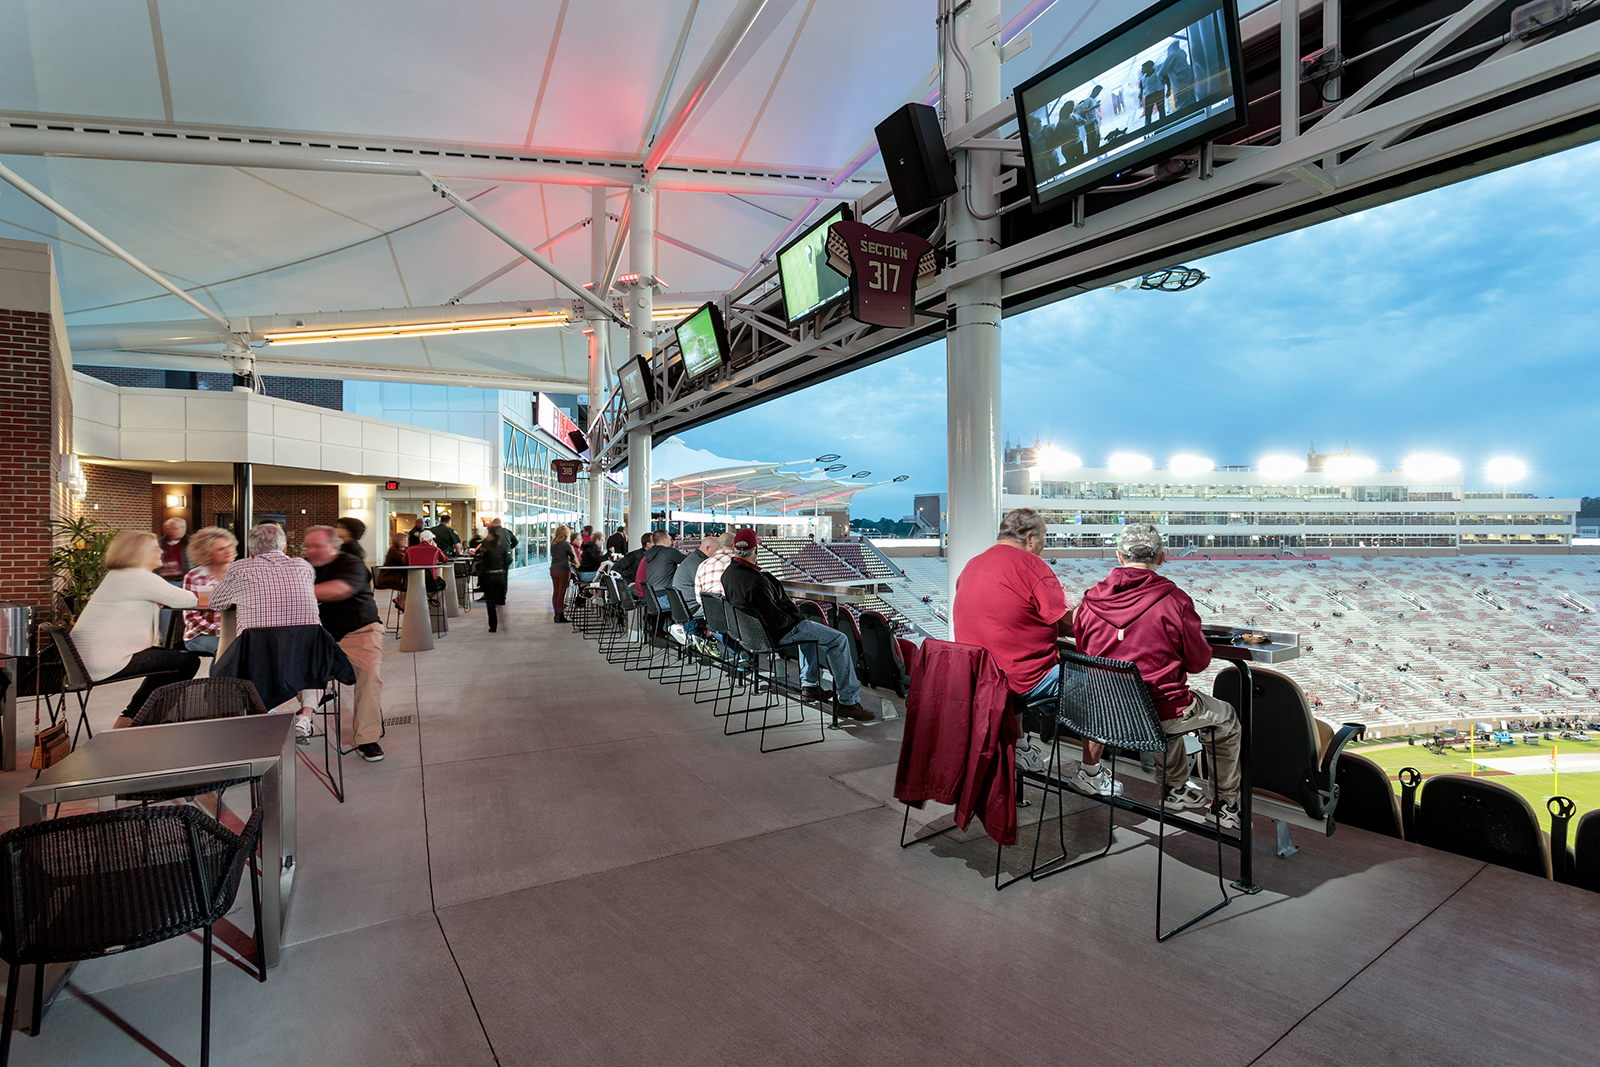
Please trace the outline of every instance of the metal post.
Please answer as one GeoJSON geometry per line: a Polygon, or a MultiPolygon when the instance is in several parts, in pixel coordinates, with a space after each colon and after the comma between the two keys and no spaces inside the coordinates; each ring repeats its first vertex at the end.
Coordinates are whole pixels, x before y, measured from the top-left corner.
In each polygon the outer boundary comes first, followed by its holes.
{"type": "MultiPolygon", "coordinates": [[[[628,305],[629,316],[630,357],[643,357],[648,361],[653,349],[652,327],[654,271],[654,192],[648,184],[636,184],[629,189],[629,248],[630,270],[638,277],[631,290],[628,305]]],[[[651,528],[651,466],[652,432],[648,426],[642,426],[628,431],[629,527],[628,535],[631,544],[636,545],[642,535],[651,528]]]]}
{"type": "Polygon", "coordinates": [[[245,554],[246,536],[253,522],[253,497],[252,464],[235,462],[233,466],[234,477],[233,486],[233,505],[234,531],[239,543],[239,551],[241,556],[245,554]]]}
{"type": "MultiPolygon", "coordinates": [[[[593,314],[590,318],[588,363],[589,379],[589,425],[584,429],[590,444],[591,459],[588,466],[589,488],[589,523],[597,531],[602,530],[605,522],[603,468],[599,455],[602,450],[599,430],[604,402],[602,332],[610,329],[607,319],[593,314]]],[[[607,295],[599,291],[606,264],[606,216],[605,211],[606,189],[596,186],[591,192],[591,274],[596,295],[605,300],[607,295]]]]}
{"type": "Polygon", "coordinates": [[[1280,144],[1300,136],[1300,5],[1298,0],[1280,0],[1280,144]]]}
{"type": "MultiPolygon", "coordinates": [[[[957,578],[968,561],[992,545],[998,525],[1001,480],[1000,277],[996,272],[953,287],[948,292],[947,375],[949,512],[949,593],[952,603],[957,578]]],[[[973,0],[947,21],[941,40],[948,121],[951,128],[1000,104],[1002,98],[998,33],[1000,0],[973,0]],[[981,28],[989,35],[974,40],[981,28]]],[[[972,262],[998,247],[999,220],[976,217],[996,210],[998,161],[993,151],[969,151],[956,156],[958,191],[950,200],[949,242],[956,263],[972,262]]]]}

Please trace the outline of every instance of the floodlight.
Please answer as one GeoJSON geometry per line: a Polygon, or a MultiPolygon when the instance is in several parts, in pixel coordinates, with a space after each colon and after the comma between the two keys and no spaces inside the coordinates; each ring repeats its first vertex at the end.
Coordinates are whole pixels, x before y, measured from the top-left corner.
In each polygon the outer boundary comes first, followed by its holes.
{"type": "Polygon", "coordinates": [[[1443,456],[1420,454],[1406,458],[1403,466],[1404,472],[1412,480],[1421,481],[1450,477],[1460,473],[1460,464],[1456,460],[1443,456]]]}
{"type": "Polygon", "coordinates": [[[1497,458],[1491,460],[1487,465],[1486,472],[1489,479],[1494,482],[1506,483],[1521,480],[1527,473],[1526,465],[1522,461],[1511,458],[1497,458]]]}
{"type": "Polygon", "coordinates": [[[831,473],[847,469],[847,465],[841,463],[837,463],[824,468],[824,472],[831,473]]]}
{"type": "Polygon", "coordinates": [[[1373,475],[1376,470],[1376,463],[1372,460],[1342,455],[1330,458],[1325,463],[1324,472],[1329,475],[1337,477],[1363,477],[1373,475]]]}
{"type": "Polygon", "coordinates": [[[1152,470],[1153,462],[1150,458],[1129,453],[1115,453],[1108,460],[1109,469],[1118,474],[1133,474],[1152,470]]]}
{"type": "Polygon", "coordinates": [[[900,475],[892,479],[893,482],[898,483],[903,482],[909,480],[909,475],[900,475]]]}
{"type": "Polygon", "coordinates": [[[1212,460],[1189,454],[1182,454],[1172,457],[1169,461],[1168,468],[1172,473],[1180,475],[1194,475],[1213,471],[1215,466],[1212,460]]]}
{"type": "Polygon", "coordinates": [[[1080,457],[1052,446],[1047,446],[1036,452],[1036,466],[1042,470],[1057,471],[1081,467],[1082,463],[1080,457]]]}
{"type": "Polygon", "coordinates": [[[839,454],[826,454],[816,458],[815,462],[822,463],[831,463],[840,459],[839,454]]]}
{"type": "Polygon", "coordinates": [[[1306,469],[1306,464],[1304,460],[1294,456],[1273,455],[1262,458],[1258,464],[1258,469],[1261,474],[1271,478],[1286,478],[1296,476],[1304,473],[1306,469]]]}
{"type": "Polygon", "coordinates": [[[850,477],[854,479],[869,477],[872,472],[863,470],[854,473],[850,477]]]}

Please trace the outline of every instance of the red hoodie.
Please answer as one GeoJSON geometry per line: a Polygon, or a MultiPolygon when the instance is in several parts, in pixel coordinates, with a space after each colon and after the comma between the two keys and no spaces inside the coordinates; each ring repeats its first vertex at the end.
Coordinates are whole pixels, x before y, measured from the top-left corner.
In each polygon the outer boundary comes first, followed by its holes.
{"type": "Polygon", "coordinates": [[[1075,618],[1074,635],[1078,650],[1089,655],[1135,663],[1148,687],[1160,719],[1167,720],[1178,718],[1193,700],[1188,688],[1188,673],[1199,671],[1210,665],[1212,655],[1191,598],[1168,579],[1150,570],[1132,567],[1116,567],[1107,578],[1086,591],[1075,618]]]}

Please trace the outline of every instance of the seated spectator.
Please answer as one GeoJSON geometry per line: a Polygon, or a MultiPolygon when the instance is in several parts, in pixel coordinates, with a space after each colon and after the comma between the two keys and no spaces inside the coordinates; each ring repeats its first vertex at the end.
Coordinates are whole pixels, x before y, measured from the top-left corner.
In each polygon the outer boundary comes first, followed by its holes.
{"type": "Polygon", "coordinates": [[[344,516],[335,521],[334,527],[340,542],[340,550],[354,556],[358,561],[365,562],[366,557],[365,550],[359,541],[366,533],[366,525],[364,521],[352,516],[344,516]]]}
{"type": "Polygon", "coordinates": [[[709,592],[719,596],[723,594],[722,577],[725,571],[734,558],[733,551],[734,534],[725,533],[715,538],[716,548],[696,570],[694,580],[694,605],[698,608],[704,593],[709,592]]]}
{"type": "Polygon", "coordinates": [[[867,722],[876,717],[859,702],[860,688],[848,639],[839,631],[812,620],[804,619],[777,579],[756,565],[758,538],[753,530],[746,528],[734,533],[733,559],[722,575],[722,590],[730,605],[758,618],[774,645],[797,644],[800,658],[802,697],[809,700],[826,699],[828,695],[821,689],[819,653],[826,658],[835,683],[833,704],[836,715],[867,722]]]}
{"type": "Polygon", "coordinates": [[[698,547],[686,554],[674,572],[670,584],[679,594],[690,616],[689,623],[681,628],[677,623],[671,624],[675,637],[679,629],[683,631],[683,641],[699,628],[702,612],[694,586],[700,565],[710,558],[719,548],[718,539],[710,534],[702,537],[698,547]]]}
{"type": "Polygon", "coordinates": [[[444,579],[439,568],[434,564],[444,564],[449,562],[445,554],[438,548],[432,531],[423,531],[417,544],[406,548],[407,566],[424,566],[432,568],[425,574],[425,588],[429,596],[430,602],[434,601],[438,592],[444,589],[444,579]]]}
{"type": "Polygon", "coordinates": [[[91,679],[96,683],[153,672],[146,676],[115,723],[116,728],[127,727],[155,688],[193,678],[200,666],[200,656],[188,651],[159,647],[158,627],[160,608],[186,609],[198,606],[196,594],[165,581],[154,572],[163,564],[163,549],[156,535],[147,531],[120,531],[112,540],[105,553],[106,575],[97,586],[72,629],[71,638],[91,679]]]}
{"type": "MultiPolygon", "coordinates": [[[[402,531],[391,535],[389,547],[374,583],[375,587],[401,593],[405,590],[407,575],[404,571],[386,569],[406,566],[406,555],[408,535],[402,531]]],[[[396,605],[403,611],[403,598],[396,598],[396,605]]]]}
{"type": "Polygon", "coordinates": [[[664,591],[670,586],[677,568],[683,561],[683,554],[673,547],[671,534],[665,531],[656,531],[652,537],[652,544],[642,556],[636,572],[636,592],[642,598],[645,594],[645,586],[657,591],[658,605],[662,611],[669,611],[670,605],[664,591]]]}
{"type": "MultiPolygon", "coordinates": [[[[1071,633],[1073,610],[1053,569],[1042,559],[1046,530],[1042,514],[1025,507],[1005,514],[994,546],[970,561],[959,575],[952,610],[954,640],[986,648],[1004,672],[1011,692],[1024,703],[1046,704],[1052,717],[1060,683],[1058,638],[1071,633]]],[[[1099,765],[1104,746],[1087,740],[1082,742],[1083,760],[1065,784],[1082,795],[1107,797],[1121,794],[1123,788],[1099,765]]],[[[1017,764],[1027,771],[1043,772],[1047,767],[1045,762],[1024,736],[1017,746],[1017,764]]]]}
{"type": "Polygon", "coordinates": [[[1189,760],[1181,732],[1214,725],[1215,772],[1219,824],[1228,829],[1240,825],[1240,725],[1234,707],[1205,691],[1188,687],[1188,673],[1202,670],[1211,663],[1211,651],[1191,598],[1157,571],[1165,560],[1165,546],[1158,531],[1148,523],[1124,526],[1117,543],[1118,565],[1109,576],[1086,592],[1076,614],[1075,635],[1079,652],[1137,664],[1164,728],[1171,736],[1162,764],[1167,807],[1179,810],[1208,808],[1213,803],[1202,787],[1188,779],[1189,760]]]}
{"type": "MultiPolygon", "coordinates": [[[[231,532],[219,527],[207,527],[195,532],[189,541],[190,559],[199,564],[184,576],[183,587],[201,598],[207,596],[210,590],[226,573],[236,556],[237,540],[231,532]]],[[[184,647],[190,651],[214,656],[218,649],[220,633],[220,615],[211,609],[185,612],[184,647]]]]}
{"type": "Polygon", "coordinates": [[[591,536],[582,542],[577,569],[577,573],[580,581],[585,584],[591,583],[595,580],[604,559],[605,554],[598,539],[591,536]]]}
{"type": "Polygon", "coordinates": [[[648,530],[641,535],[640,547],[628,553],[619,565],[618,569],[636,599],[643,599],[635,587],[638,566],[640,561],[648,550],[653,546],[654,533],[648,530]]]}
{"type": "MultiPolygon", "coordinates": [[[[338,531],[329,527],[313,527],[306,532],[304,546],[306,561],[314,567],[315,583],[313,588],[322,624],[339,643],[352,664],[355,674],[352,737],[358,753],[366,762],[379,762],[385,757],[378,740],[382,730],[381,698],[382,690],[381,664],[383,628],[369,583],[368,570],[360,560],[341,549],[338,531]]],[[[306,693],[302,693],[302,706],[309,706],[306,693]]],[[[310,700],[315,701],[319,695],[310,693],[310,700]]]]}
{"type": "MultiPolygon", "coordinates": [[[[315,574],[310,562],[285,555],[286,537],[284,529],[273,522],[253,527],[246,536],[249,556],[232,564],[223,578],[209,591],[208,606],[215,609],[237,608],[236,626],[239,633],[254,627],[321,625],[321,619],[314,590],[315,574]]],[[[308,744],[312,729],[312,706],[303,702],[293,723],[298,740],[308,744]]]]}

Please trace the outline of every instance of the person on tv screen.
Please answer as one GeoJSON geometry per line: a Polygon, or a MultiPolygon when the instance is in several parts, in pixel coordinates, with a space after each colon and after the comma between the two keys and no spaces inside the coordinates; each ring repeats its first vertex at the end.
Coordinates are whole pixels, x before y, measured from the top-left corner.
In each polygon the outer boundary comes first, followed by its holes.
{"type": "Polygon", "coordinates": [[[1138,86],[1143,108],[1143,125],[1149,127],[1152,111],[1156,111],[1159,116],[1158,121],[1164,121],[1166,117],[1165,94],[1163,80],[1157,71],[1153,61],[1145,60],[1140,67],[1138,86]]]}
{"type": "Polygon", "coordinates": [[[1175,112],[1180,113],[1197,105],[1194,72],[1187,54],[1178,40],[1173,39],[1160,69],[1160,79],[1171,92],[1175,112]]]}
{"type": "Polygon", "coordinates": [[[1090,95],[1076,105],[1072,112],[1072,116],[1077,125],[1078,138],[1081,151],[1085,157],[1092,157],[1099,154],[1101,139],[1100,124],[1101,120],[1100,103],[1099,99],[1104,87],[1095,84],[1090,95]]]}

